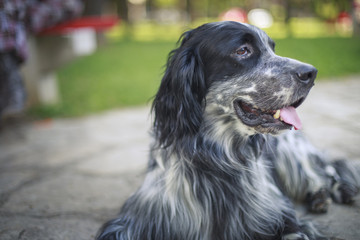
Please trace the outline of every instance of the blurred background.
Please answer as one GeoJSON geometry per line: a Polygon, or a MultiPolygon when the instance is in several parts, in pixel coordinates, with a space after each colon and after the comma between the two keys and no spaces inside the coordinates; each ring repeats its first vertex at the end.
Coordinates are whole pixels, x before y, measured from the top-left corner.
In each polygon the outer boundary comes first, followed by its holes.
{"type": "MultiPolygon", "coordinates": [[[[317,82],[308,99],[299,110],[305,132],[317,147],[329,150],[329,156],[360,160],[359,144],[360,140],[360,25],[360,0],[125,0],[0,0],[0,240],[17,239],[57,240],[68,239],[86,240],[94,239],[97,231],[105,221],[114,217],[125,200],[142,182],[147,164],[150,137],[147,133],[151,126],[150,105],[162,78],[168,54],[174,48],[181,33],[207,22],[229,20],[249,23],[259,26],[275,40],[277,54],[298,59],[313,65],[319,69],[317,82]]],[[[349,240],[359,239],[359,230],[360,208],[359,197],[353,207],[333,205],[328,215],[316,215],[317,220],[328,228],[327,233],[349,240]]]]}
{"type": "MultiPolygon", "coordinates": [[[[19,107],[20,111],[3,111],[2,118],[21,112],[27,116],[38,119],[87,115],[109,109],[148,104],[159,85],[169,51],[176,47],[176,43],[182,32],[198,26],[206,22],[230,20],[253,24],[263,29],[277,42],[276,52],[281,55],[298,59],[312,64],[319,69],[318,82],[338,77],[360,73],[360,0],[191,0],[88,0],[83,2],[79,0],[67,0],[65,1],[52,1],[62,3],[61,8],[57,6],[38,12],[54,16],[63,15],[55,21],[43,21],[48,24],[37,28],[27,29],[26,46],[27,56],[19,65],[25,88],[25,93],[21,101],[25,101],[24,107],[19,107]],[[76,14],[62,14],[71,12],[77,5],[76,14]]],[[[32,14],[24,20],[37,23],[33,6],[32,14]]],[[[3,10],[6,12],[6,0],[1,0],[3,10]]],[[[14,3],[28,1],[12,1],[14,3]]],[[[46,4],[48,1],[39,1],[46,4]]]]}

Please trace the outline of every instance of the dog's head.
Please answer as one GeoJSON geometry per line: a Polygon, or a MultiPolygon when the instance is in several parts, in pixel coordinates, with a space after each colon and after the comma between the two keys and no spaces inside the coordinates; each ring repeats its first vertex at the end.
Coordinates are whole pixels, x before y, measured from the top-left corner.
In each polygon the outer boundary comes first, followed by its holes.
{"type": "Polygon", "coordinates": [[[250,25],[233,22],[220,22],[206,24],[183,34],[180,46],[170,53],[165,73],[158,92],[154,100],[153,107],[155,114],[155,132],[161,143],[166,145],[170,144],[176,139],[181,139],[186,136],[192,136],[202,130],[211,128],[220,134],[225,131],[231,131],[235,134],[248,135],[259,133],[267,133],[276,134],[291,127],[302,128],[295,109],[303,102],[314,83],[317,71],[313,66],[288,58],[277,56],[274,51],[275,44],[262,30],[250,25]]]}

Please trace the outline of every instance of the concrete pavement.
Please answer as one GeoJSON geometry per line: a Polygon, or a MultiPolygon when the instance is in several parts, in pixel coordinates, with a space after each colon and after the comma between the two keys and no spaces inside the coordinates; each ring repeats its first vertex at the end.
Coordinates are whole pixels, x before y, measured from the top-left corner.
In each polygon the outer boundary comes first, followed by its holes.
{"type": "MultiPolygon", "coordinates": [[[[128,109],[114,110],[97,115],[79,118],[20,122],[7,125],[0,130],[0,240],[24,239],[45,240],[86,240],[93,239],[97,230],[104,221],[115,216],[124,201],[141,183],[146,165],[149,141],[148,133],[151,123],[148,106],[128,109]]],[[[308,99],[299,110],[299,117],[303,120],[304,130],[316,146],[326,150],[332,156],[339,157],[345,156],[360,161],[360,88],[360,76],[353,76],[340,81],[317,82],[308,99]]],[[[327,215],[306,215],[315,219],[325,231],[342,239],[352,240],[360,239],[360,196],[353,206],[332,205],[327,215]]]]}

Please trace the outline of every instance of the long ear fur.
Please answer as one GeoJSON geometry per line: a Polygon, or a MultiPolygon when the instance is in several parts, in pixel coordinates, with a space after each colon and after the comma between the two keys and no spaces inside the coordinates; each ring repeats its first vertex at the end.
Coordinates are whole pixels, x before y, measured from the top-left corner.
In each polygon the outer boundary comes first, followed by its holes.
{"type": "Polygon", "coordinates": [[[172,51],[169,56],[166,70],[159,89],[155,97],[152,108],[155,115],[154,132],[159,140],[159,145],[163,147],[167,147],[176,141],[181,139],[186,136],[194,135],[199,129],[202,119],[203,108],[202,103],[205,97],[206,91],[206,85],[204,76],[203,65],[199,53],[199,47],[196,39],[193,35],[194,30],[184,33],[180,39],[181,43],[180,47],[172,51]]]}

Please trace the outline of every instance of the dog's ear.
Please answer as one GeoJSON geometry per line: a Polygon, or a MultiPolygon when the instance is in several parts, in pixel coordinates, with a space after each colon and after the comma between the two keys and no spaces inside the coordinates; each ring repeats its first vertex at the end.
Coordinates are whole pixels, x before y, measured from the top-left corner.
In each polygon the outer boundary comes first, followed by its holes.
{"type": "Polygon", "coordinates": [[[203,104],[206,92],[206,85],[204,76],[203,65],[199,52],[198,42],[192,31],[185,32],[180,39],[181,43],[179,47],[170,53],[166,67],[166,70],[159,89],[155,97],[152,108],[155,115],[154,130],[159,143],[162,147],[166,147],[172,144],[175,140],[179,140],[186,136],[190,136],[196,134],[200,126],[202,120],[203,104]]]}

